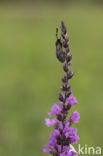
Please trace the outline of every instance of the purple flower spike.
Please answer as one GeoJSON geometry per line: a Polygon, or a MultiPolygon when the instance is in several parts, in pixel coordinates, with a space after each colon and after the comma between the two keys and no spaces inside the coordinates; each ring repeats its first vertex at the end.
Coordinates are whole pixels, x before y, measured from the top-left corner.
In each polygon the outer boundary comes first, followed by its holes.
{"type": "Polygon", "coordinates": [[[70,69],[72,57],[73,56],[69,54],[70,50],[69,42],[69,38],[67,35],[67,30],[65,25],[63,21],[61,23],[61,44],[64,49],[63,50],[65,49],[65,58],[63,66],[63,71],[64,69],[65,74],[62,79],[62,81],[61,92],[60,92],[58,97],[59,101],[59,104],[54,104],[51,108],[51,112],[47,114],[50,116],[50,117],[54,115],[55,115],[55,118],[51,119],[47,118],[45,119],[45,123],[47,126],[48,127],[54,126],[54,128],[53,132],[50,133],[50,139],[47,145],[46,144],[44,149],[43,147],[43,152],[48,154],[52,154],[54,156],[78,156],[77,152],[75,151],[71,151],[71,144],[75,144],[78,142],[79,138],[79,137],[77,134],[77,129],[72,127],[73,122],[74,123],[78,123],[79,121],[80,116],[78,112],[76,111],[73,112],[70,116],[70,118],[68,118],[68,114],[70,113],[70,109],[71,109],[73,105],[77,105],[78,103],[76,99],[73,95],[73,93],[70,85],[69,84],[74,74],[73,73],[70,69]]]}

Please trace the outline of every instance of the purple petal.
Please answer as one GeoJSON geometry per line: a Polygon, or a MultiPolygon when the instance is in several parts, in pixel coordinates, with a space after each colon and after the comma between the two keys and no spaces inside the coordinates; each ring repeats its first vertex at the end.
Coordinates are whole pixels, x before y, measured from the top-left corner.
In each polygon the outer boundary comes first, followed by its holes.
{"type": "Polygon", "coordinates": [[[50,119],[46,118],[45,121],[46,126],[50,127],[51,125],[52,127],[52,121],[50,119]]]}
{"type": "Polygon", "coordinates": [[[70,117],[70,121],[72,121],[74,123],[78,123],[80,118],[80,114],[76,111],[75,112],[74,111],[70,117]]]}
{"type": "Polygon", "coordinates": [[[63,102],[60,102],[59,105],[62,106],[63,106],[63,102]]]}
{"type": "Polygon", "coordinates": [[[49,111],[48,116],[53,116],[54,114],[55,113],[50,113],[49,111]]]}
{"type": "Polygon", "coordinates": [[[69,104],[72,106],[73,105],[77,105],[78,103],[75,97],[71,94],[68,99],[69,104]]]}
{"type": "Polygon", "coordinates": [[[54,104],[51,109],[53,113],[53,114],[58,115],[61,113],[61,108],[56,104],[54,104]]]}
{"type": "Polygon", "coordinates": [[[43,148],[43,152],[46,153],[51,153],[51,151],[49,149],[43,148]]]}

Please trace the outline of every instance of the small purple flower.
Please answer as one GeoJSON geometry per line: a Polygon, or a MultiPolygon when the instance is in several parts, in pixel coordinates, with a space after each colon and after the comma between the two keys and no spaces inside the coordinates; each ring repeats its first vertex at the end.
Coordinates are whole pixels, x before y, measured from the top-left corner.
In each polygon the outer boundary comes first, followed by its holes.
{"type": "Polygon", "coordinates": [[[44,148],[43,147],[43,152],[46,153],[50,154],[51,152],[51,150],[44,148]]]}
{"type": "Polygon", "coordinates": [[[58,129],[54,129],[53,133],[51,133],[50,138],[50,139],[47,145],[44,146],[47,147],[52,150],[54,147],[58,146],[57,143],[57,138],[60,134],[60,133],[58,129]]]}
{"type": "Polygon", "coordinates": [[[78,123],[80,118],[80,114],[76,111],[74,111],[70,117],[70,122],[77,123],[78,123]]]}
{"type": "Polygon", "coordinates": [[[64,133],[68,132],[70,124],[70,122],[67,122],[65,125],[65,126],[63,130],[64,133]]]}
{"type": "Polygon", "coordinates": [[[50,139],[47,146],[48,147],[51,149],[56,146],[57,142],[57,140],[55,136],[54,137],[53,133],[51,133],[50,139]]]}
{"type": "Polygon", "coordinates": [[[79,141],[79,136],[77,136],[77,129],[75,128],[69,128],[67,132],[65,134],[66,138],[70,138],[72,144],[73,142],[74,144],[77,143],[78,139],[79,141]]]}
{"type": "Polygon", "coordinates": [[[48,127],[52,126],[56,126],[58,124],[58,120],[55,118],[51,120],[48,118],[45,119],[45,123],[48,127]]]}
{"type": "Polygon", "coordinates": [[[74,139],[77,135],[77,129],[75,128],[71,128],[73,127],[65,129],[64,133],[66,138],[69,138],[67,137],[72,138],[74,139]]]}
{"type": "Polygon", "coordinates": [[[77,152],[73,147],[73,145],[71,148],[71,144],[69,147],[65,146],[64,145],[63,152],[59,155],[62,156],[78,156],[77,152]]]}
{"type": "Polygon", "coordinates": [[[57,129],[56,128],[52,134],[52,136],[55,136],[56,137],[60,135],[60,131],[57,129]]]}
{"type": "Polygon", "coordinates": [[[79,136],[72,136],[71,139],[71,143],[77,144],[75,143],[79,142],[77,141],[80,140],[79,136]]]}
{"type": "Polygon", "coordinates": [[[52,113],[48,113],[49,116],[56,115],[58,116],[61,112],[61,108],[56,104],[54,104],[51,109],[52,113]]]}
{"type": "Polygon", "coordinates": [[[77,105],[78,103],[75,97],[71,94],[68,99],[68,100],[69,105],[73,106],[71,105],[77,105]]]}
{"type": "Polygon", "coordinates": [[[70,151],[64,156],[78,156],[78,154],[74,152],[70,151]]]}
{"type": "Polygon", "coordinates": [[[63,106],[63,102],[60,102],[59,105],[62,106],[63,106]]]}

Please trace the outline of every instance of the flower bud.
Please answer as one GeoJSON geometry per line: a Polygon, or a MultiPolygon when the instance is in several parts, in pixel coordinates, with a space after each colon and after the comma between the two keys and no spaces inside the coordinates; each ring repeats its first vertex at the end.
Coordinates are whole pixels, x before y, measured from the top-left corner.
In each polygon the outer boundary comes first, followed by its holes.
{"type": "Polygon", "coordinates": [[[69,91],[71,87],[66,84],[64,86],[63,84],[61,88],[62,90],[63,91],[69,91]]]}
{"type": "Polygon", "coordinates": [[[63,39],[65,39],[65,35],[62,33],[61,35],[63,39]]]}
{"type": "Polygon", "coordinates": [[[72,55],[68,55],[66,58],[67,62],[70,62],[72,58],[72,55]]]}
{"type": "Polygon", "coordinates": [[[68,82],[67,76],[65,76],[62,78],[62,82],[66,83],[67,82],[68,82]]]}
{"type": "Polygon", "coordinates": [[[72,71],[69,71],[67,74],[67,79],[71,79],[73,76],[74,75],[72,71]]]}
{"type": "Polygon", "coordinates": [[[68,47],[70,46],[66,47],[66,53],[69,53],[70,51],[70,47],[68,47]]]}
{"type": "Polygon", "coordinates": [[[71,94],[72,93],[70,89],[69,91],[67,91],[65,96],[66,96],[67,99],[71,94]]]}
{"type": "Polygon", "coordinates": [[[67,42],[69,41],[69,37],[67,36],[66,35],[64,40],[67,42]]]}
{"type": "Polygon", "coordinates": [[[65,98],[62,93],[59,93],[59,97],[58,97],[60,101],[65,102],[65,98]]]}
{"type": "Polygon", "coordinates": [[[68,33],[67,32],[66,26],[65,25],[63,21],[61,23],[61,29],[64,34],[68,33]]]}
{"type": "Polygon", "coordinates": [[[70,110],[71,106],[69,103],[68,103],[65,108],[65,110],[68,110],[66,111],[70,110]]]}
{"type": "Polygon", "coordinates": [[[68,64],[66,62],[63,67],[64,71],[67,72],[68,70],[68,64]]]}
{"type": "Polygon", "coordinates": [[[67,42],[64,40],[63,43],[62,43],[64,48],[67,48],[68,46],[67,42]]]}
{"type": "Polygon", "coordinates": [[[61,115],[58,115],[57,118],[59,121],[62,121],[63,119],[61,115]]]}

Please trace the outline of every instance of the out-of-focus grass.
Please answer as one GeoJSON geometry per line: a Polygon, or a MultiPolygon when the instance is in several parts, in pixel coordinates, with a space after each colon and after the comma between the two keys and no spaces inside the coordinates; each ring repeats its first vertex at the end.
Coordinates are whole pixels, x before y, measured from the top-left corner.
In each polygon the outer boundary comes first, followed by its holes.
{"type": "Polygon", "coordinates": [[[79,134],[81,138],[79,142],[82,145],[86,144],[89,146],[98,146],[102,145],[103,117],[102,118],[103,110],[103,101],[102,103],[103,95],[103,55],[103,11],[101,7],[79,6],[49,6],[31,4],[33,5],[5,5],[0,5],[0,156],[39,156],[44,155],[42,152],[42,147],[48,140],[50,129],[46,128],[44,124],[44,119],[47,115],[47,113],[53,103],[58,102],[57,95],[60,89],[61,82],[60,80],[63,74],[62,69],[62,64],[58,62],[55,56],[55,28],[60,25],[60,21],[63,19],[67,26],[68,32],[70,36],[70,41],[73,57],[72,68],[75,72],[75,76],[71,83],[73,91],[79,102],[79,106],[74,108],[71,110],[77,109],[81,115],[80,123],[77,125],[79,134]]]}

